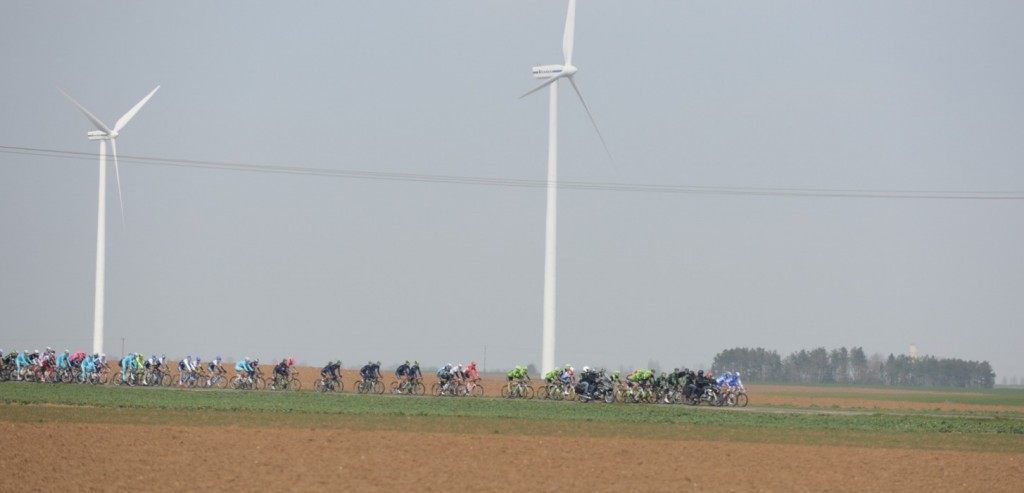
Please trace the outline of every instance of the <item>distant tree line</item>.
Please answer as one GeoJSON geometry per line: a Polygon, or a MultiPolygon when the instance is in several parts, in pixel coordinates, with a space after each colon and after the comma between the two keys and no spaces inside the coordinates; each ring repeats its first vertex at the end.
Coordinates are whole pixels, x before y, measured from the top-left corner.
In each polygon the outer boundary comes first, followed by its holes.
{"type": "Polygon", "coordinates": [[[719,373],[727,370],[740,371],[744,379],[767,382],[788,382],[818,384],[847,384],[991,388],[995,385],[995,374],[987,360],[982,362],[924,356],[915,359],[905,355],[889,355],[887,359],[876,353],[868,357],[861,347],[829,349],[820,347],[810,350],[800,350],[782,358],[778,352],[759,348],[736,348],[724,350],[714,357],[713,368],[719,373]]]}

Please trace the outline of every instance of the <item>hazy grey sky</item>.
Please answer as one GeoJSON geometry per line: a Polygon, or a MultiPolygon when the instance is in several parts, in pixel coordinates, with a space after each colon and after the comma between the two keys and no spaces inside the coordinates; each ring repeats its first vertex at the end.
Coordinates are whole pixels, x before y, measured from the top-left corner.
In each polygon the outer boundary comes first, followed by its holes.
{"type": "MultiPolygon", "coordinates": [[[[92,127],[55,89],[61,86],[109,125],[159,83],[162,88],[117,139],[121,155],[324,169],[531,180],[546,178],[547,94],[516,99],[535,85],[531,66],[561,62],[564,0],[386,2],[141,2],[7,1],[0,4],[1,145],[97,153],[85,134],[92,127]]],[[[581,107],[565,86],[561,93],[560,174],[567,181],[725,187],[980,192],[1013,192],[1024,198],[1024,30],[1024,3],[1016,1],[709,2],[580,0],[577,15],[576,78],[616,159],[609,162],[581,107]]],[[[429,364],[476,359],[492,368],[540,362],[545,190],[539,188],[374,180],[162,166],[126,161],[121,163],[127,227],[121,227],[113,180],[108,198],[106,352],[119,353],[122,336],[130,351],[297,358],[312,362],[419,359],[429,364]]],[[[728,346],[762,346],[783,352],[815,347],[863,346],[868,353],[903,353],[914,342],[924,354],[991,361],[998,375],[1023,375],[1024,200],[854,198],[567,190],[559,195],[558,364],[697,366],[728,346]]],[[[92,332],[97,180],[96,159],[14,154],[0,151],[0,348],[89,348],[92,332]]]]}

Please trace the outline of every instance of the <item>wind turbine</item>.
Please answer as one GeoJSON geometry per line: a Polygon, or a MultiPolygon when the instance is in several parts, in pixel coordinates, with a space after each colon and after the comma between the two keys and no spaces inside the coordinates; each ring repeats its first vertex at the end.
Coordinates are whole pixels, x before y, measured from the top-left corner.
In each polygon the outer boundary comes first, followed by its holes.
{"type": "Polygon", "coordinates": [[[160,86],[158,86],[147,95],[118,120],[112,130],[83,106],[62,90],[59,91],[76,106],[95,126],[97,130],[89,131],[87,135],[89,140],[98,140],[100,144],[99,159],[99,180],[97,238],[96,275],[93,349],[94,353],[103,353],[104,311],[105,271],[106,192],[106,142],[110,142],[114,160],[119,200],[121,208],[122,223],[124,223],[124,207],[119,176],[119,169],[117,159],[116,140],[120,132],[150,98],[156,93],[160,86]]]}
{"type": "Polygon", "coordinates": [[[574,39],[575,13],[576,0],[569,0],[563,43],[564,64],[558,65],[546,65],[532,68],[533,78],[548,79],[519,98],[523,98],[550,85],[548,168],[544,286],[543,319],[543,337],[541,369],[543,375],[550,371],[555,367],[555,317],[557,222],[557,84],[560,79],[567,79],[578,96],[606,151],[610,155],[606,144],[588,107],[573,78],[578,69],[572,63],[574,39]]]}

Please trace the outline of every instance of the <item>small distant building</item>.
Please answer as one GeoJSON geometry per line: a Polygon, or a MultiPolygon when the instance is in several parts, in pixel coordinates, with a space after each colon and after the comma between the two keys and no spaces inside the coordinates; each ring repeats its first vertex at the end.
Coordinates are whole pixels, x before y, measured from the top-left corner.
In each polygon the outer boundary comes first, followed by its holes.
{"type": "Polygon", "coordinates": [[[918,358],[918,348],[915,344],[911,344],[909,348],[909,356],[911,359],[916,361],[918,358]]]}

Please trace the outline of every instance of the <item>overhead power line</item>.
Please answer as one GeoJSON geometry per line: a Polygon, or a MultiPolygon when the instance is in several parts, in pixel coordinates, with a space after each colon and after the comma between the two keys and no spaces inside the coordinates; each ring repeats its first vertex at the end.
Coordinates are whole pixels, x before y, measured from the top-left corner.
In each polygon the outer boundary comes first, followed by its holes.
{"type": "MultiPolygon", "coordinates": [[[[943,190],[891,190],[784,188],[633,184],[624,183],[563,181],[558,184],[559,189],[607,191],[619,192],[724,195],[811,197],[957,200],[1024,200],[1024,192],[965,191],[943,190]]],[[[276,165],[268,165],[121,155],[118,161],[147,165],[280,174],[323,176],[338,178],[490,186],[532,188],[547,188],[547,181],[541,180],[384,172],[276,165]]],[[[84,160],[95,160],[97,156],[93,153],[9,146],[0,146],[0,153],[84,160]]]]}

